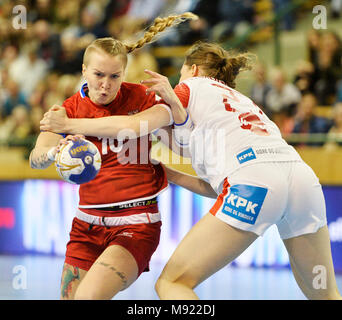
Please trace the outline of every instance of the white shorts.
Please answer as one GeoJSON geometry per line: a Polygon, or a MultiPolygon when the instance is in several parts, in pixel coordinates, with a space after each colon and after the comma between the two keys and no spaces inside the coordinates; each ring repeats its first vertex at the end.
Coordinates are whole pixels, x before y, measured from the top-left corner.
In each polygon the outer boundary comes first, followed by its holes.
{"type": "Polygon", "coordinates": [[[229,177],[225,179],[222,192],[218,197],[217,201],[210,211],[216,217],[232,226],[243,230],[252,232],[260,236],[272,225],[276,223],[281,238],[285,239],[316,232],[320,228],[327,224],[325,202],[322,188],[316,175],[308,165],[301,161],[295,162],[278,162],[260,163],[244,167],[236,171],[229,177]]]}

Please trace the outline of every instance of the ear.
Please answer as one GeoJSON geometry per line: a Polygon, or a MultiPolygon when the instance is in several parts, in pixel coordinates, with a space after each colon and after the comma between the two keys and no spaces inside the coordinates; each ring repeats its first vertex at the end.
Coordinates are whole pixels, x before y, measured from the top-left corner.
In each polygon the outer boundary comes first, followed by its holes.
{"type": "Polygon", "coordinates": [[[86,68],[85,64],[82,64],[82,74],[85,79],[86,68]]]}
{"type": "Polygon", "coordinates": [[[191,72],[193,77],[195,77],[199,75],[199,67],[195,64],[194,63],[191,67],[191,72]]]}

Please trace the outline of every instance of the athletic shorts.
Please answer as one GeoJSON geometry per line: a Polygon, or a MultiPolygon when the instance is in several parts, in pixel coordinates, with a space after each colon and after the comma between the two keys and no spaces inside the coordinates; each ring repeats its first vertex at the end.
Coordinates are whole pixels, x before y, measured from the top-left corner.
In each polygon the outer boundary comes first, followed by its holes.
{"type": "Polygon", "coordinates": [[[275,162],[254,164],[241,168],[224,180],[222,191],[210,212],[219,219],[236,228],[252,232],[260,236],[272,225],[276,223],[281,238],[285,239],[316,232],[320,228],[327,224],[325,202],[322,188],[316,175],[308,165],[301,161],[295,162],[275,162]]]}
{"type": "Polygon", "coordinates": [[[159,243],[161,227],[161,221],[150,223],[144,223],[124,225],[114,226],[93,225],[89,231],[90,224],[75,217],[72,223],[72,228],[70,234],[70,239],[67,245],[65,262],[81,269],[88,271],[95,261],[108,246],[115,245],[119,245],[125,248],[132,254],[136,261],[138,266],[138,276],[145,271],[149,271],[149,262],[159,243]]]}

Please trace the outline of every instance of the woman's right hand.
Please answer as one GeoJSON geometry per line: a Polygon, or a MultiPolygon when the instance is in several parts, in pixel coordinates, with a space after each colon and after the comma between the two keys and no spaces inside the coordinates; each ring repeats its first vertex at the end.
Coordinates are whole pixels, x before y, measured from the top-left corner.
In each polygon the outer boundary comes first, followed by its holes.
{"type": "Polygon", "coordinates": [[[65,138],[61,139],[56,147],[56,154],[60,151],[63,146],[69,143],[69,141],[77,141],[83,139],[85,139],[85,136],[83,135],[78,134],[76,135],[67,135],[65,138]]]}

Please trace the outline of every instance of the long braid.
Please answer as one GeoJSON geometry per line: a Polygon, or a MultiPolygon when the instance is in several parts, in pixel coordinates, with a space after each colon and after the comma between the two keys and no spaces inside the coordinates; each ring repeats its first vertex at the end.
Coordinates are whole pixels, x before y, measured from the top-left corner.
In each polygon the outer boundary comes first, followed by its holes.
{"type": "Polygon", "coordinates": [[[163,18],[157,17],[152,24],[147,30],[144,34],[144,36],[135,43],[130,45],[129,44],[125,44],[128,53],[129,53],[144,46],[144,45],[153,41],[157,34],[161,33],[167,28],[174,26],[183,22],[189,19],[194,20],[198,19],[198,16],[190,12],[186,12],[180,15],[174,15],[163,18]]]}

